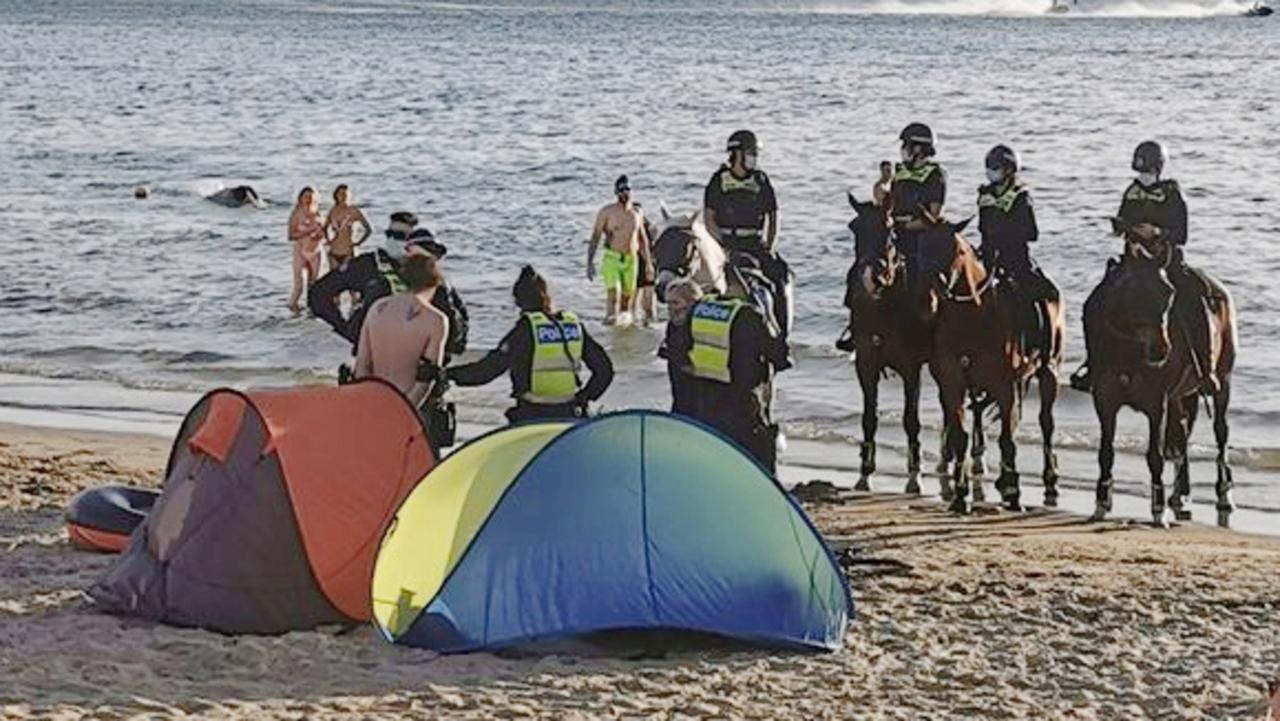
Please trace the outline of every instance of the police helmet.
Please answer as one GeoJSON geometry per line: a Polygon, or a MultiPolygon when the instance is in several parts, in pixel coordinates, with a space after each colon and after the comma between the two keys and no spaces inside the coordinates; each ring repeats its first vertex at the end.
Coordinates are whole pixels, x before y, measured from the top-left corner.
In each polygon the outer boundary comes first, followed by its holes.
{"type": "Polygon", "coordinates": [[[755,134],[749,130],[740,130],[733,133],[727,141],[726,152],[732,152],[736,150],[740,150],[749,154],[759,153],[760,145],[755,134]]]}
{"type": "Polygon", "coordinates": [[[996,146],[989,151],[985,159],[985,167],[992,170],[1006,169],[1013,173],[1019,172],[1022,168],[1020,156],[1015,149],[1002,144],[996,146]]]}
{"type": "Polygon", "coordinates": [[[1132,167],[1133,171],[1160,174],[1163,170],[1168,160],[1168,153],[1164,146],[1158,142],[1149,140],[1139,144],[1134,152],[1132,167]]]}
{"type": "Polygon", "coordinates": [[[936,144],[936,136],[933,130],[926,124],[915,122],[906,126],[900,134],[900,140],[905,144],[910,144],[922,146],[932,149],[936,144]]]}

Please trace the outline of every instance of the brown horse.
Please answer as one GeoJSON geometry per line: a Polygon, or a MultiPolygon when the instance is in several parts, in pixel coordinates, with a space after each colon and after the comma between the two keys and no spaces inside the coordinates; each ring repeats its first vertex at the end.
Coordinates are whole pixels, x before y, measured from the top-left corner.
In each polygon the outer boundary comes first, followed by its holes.
{"type": "MultiPolygon", "coordinates": [[[[1118,410],[1127,405],[1148,417],[1149,439],[1146,457],[1151,477],[1151,504],[1153,524],[1166,527],[1166,495],[1162,475],[1166,458],[1174,462],[1176,474],[1175,492],[1169,502],[1178,520],[1189,520],[1190,475],[1187,448],[1199,407],[1200,374],[1188,337],[1177,320],[1171,323],[1175,291],[1165,271],[1173,252],[1166,244],[1131,245],[1124,261],[1110,271],[1097,291],[1096,301],[1086,306],[1086,333],[1091,334],[1090,347],[1106,350],[1091,361],[1092,394],[1101,429],[1099,456],[1100,473],[1093,520],[1102,520],[1112,508],[1114,445],[1118,410]]],[[[1235,309],[1229,294],[1220,283],[1204,275],[1212,308],[1197,311],[1210,313],[1211,358],[1221,386],[1211,397],[1217,453],[1217,508],[1219,525],[1227,526],[1234,506],[1231,496],[1233,481],[1226,455],[1229,432],[1227,418],[1230,396],[1230,375],[1234,365],[1237,343],[1235,309]]]]}
{"type": "MultiPolygon", "coordinates": [[[[1039,383],[1045,505],[1057,504],[1057,464],[1053,446],[1054,425],[1053,410],[1058,388],[1057,379],[1065,331],[1064,311],[1060,301],[1044,301],[1042,308],[1050,336],[1048,344],[1034,343],[1023,349],[1016,324],[1018,299],[1012,290],[1000,287],[978,258],[974,249],[960,234],[969,221],[953,225],[940,219],[927,219],[928,227],[920,239],[920,279],[916,285],[925,317],[937,322],[928,367],[938,385],[944,411],[945,437],[950,455],[956,459],[950,510],[961,513],[969,512],[970,466],[964,455],[969,438],[964,426],[966,398],[995,405],[1001,420],[1001,472],[995,484],[1007,509],[1021,510],[1020,478],[1016,465],[1017,446],[1014,439],[1020,415],[1022,401],[1032,377],[1039,383]]],[[[980,423],[975,423],[974,433],[981,433],[980,423]]]]}
{"type": "Polygon", "coordinates": [[[904,390],[903,426],[908,440],[906,493],[918,495],[921,460],[919,404],[921,372],[927,360],[931,329],[915,312],[907,285],[906,269],[889,238],[888,210],[871,203],[860,203],[850,194],[848,198],[856,216],[848,225],[855,237],[856,259],[848,274],[845,304],[854,316],[855,366],[863,397],[861,459],[860,476],[854,490],[870,490],[869,479],[876,469],[876,435],[878,424],[878,385],[886,370],[892,370],[902,379],[904,390]]]}

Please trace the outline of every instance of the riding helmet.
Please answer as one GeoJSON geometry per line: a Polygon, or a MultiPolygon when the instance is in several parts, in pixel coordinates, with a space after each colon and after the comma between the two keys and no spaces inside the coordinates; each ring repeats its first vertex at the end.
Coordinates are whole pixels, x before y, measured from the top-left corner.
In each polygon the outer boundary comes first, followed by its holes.
{"type": "Polygon", "coordinates": [[[1135,150],[1132,165],[1133,170],[1140,173],[1144,172],[1161,174],[1168,159],[1168,154],[1164,146],[1158,142],[1148,140],[1139,144],[1135,150]]]}
{"type": "Polygon", "coordinates": [[[732,152],[736,150],[740,150],[749,154],[759,153],[760,145],[755,134],[749,130],[740,130],[733,133],[729,138],[727,143],[726,152],[732,152]]]}
{"type": "Polygon", "coordinates": [[[933,130],[926,124],[915,122],[906,126],[900,134],[900,140],[905,144],[907,143],[924,146],[931,149],[936,145],[936,136],[933,130]]]}
{"type": "Polygon", "coordinates": [[[1013,173],[1018,173],[1022,169],[1020,155],[1011,147],[1002,144],[996,146],[989,151],[985,159],[985,167],[992,170],[1006,169],[1013,173]]]}

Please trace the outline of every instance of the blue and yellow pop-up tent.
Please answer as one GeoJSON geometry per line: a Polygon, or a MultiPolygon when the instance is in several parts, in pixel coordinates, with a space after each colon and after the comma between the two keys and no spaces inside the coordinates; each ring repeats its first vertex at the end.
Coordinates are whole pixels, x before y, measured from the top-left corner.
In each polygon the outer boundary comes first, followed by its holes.
{"type": "Polygon", "coordinates": [[[707,427],[675,416],[634,410],[580,423],[544,423],[515,426],[482,437],[453,453],[405,499],[383,541],[373,575],[374,618],[383,635],[392,642],[448,652],[492,649],[613,630],[674,630],[707,633],[772,646],[833,650],[840,647],[853,604],[843,574],[807,517],[775,480],[734,444],[707,427]]]}

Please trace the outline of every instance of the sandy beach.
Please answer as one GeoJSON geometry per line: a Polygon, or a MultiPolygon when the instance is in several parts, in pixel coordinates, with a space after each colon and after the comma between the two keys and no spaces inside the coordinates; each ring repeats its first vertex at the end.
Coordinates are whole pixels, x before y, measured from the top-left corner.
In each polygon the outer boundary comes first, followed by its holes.
{"type": "Polygon", "coordinates": [[[1128,520],[1092,525],[1069,513],[1040,511],[1013,515],[985,508],[970,518],[950,517],[933,501],[896,495],[804,494],[809,511],[844,561],[859,607],[842,652],[826,656],[731,650],[682,650],[657,657],[562,655],[522,658],[476,655],[449,657],[386,645],[368,628],[329,628],[277,637],[230,637],[103,615],[90,607],[83,592],[112,559],[73,550],[67,543],[60,511],[74,492],[108,480],[156,486],[169,448],[165,438],[0,425],[0,677],[0,716],[121,718],[134,715],[310,718],[343,715],[449,717],[884,718],[1261,719],[1266,680],[1280,665],[1280,540],[1191,524],[1162,532],[1128,520]]]}

